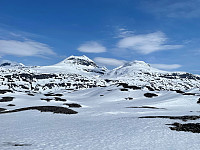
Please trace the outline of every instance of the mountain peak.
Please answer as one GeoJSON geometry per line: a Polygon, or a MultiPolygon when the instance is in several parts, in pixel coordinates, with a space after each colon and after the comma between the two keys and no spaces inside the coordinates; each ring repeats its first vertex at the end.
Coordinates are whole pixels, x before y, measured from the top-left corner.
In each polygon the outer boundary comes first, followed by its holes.
{"type": "Polygon", "coordinates": [[[79,65],[86,66],[90,66],[97,67],[96,63],[90,59],[86,56],[85,55],[81,56],[72,56],[74,55],[71,56],[67,58],[61,62],[59,63],[70,64],[79,65]]]}
{"type": "Polygon", "coordinates": [[[150,64],[146,63],[147,62],[141,61],[136,60],[134,61],[125,63],[123,66],[123,67],[130,66],[144,67],[151,67],[150,64]]]}
{"type": "Polygon", "coordinates": [[[125,63],[125,64],[119,67],[114,69],[107,73],[108,76],[113,77],[120,76],[124,76],[128,77],[133,76],[138,73],[143,73],[147,72],[150,73],[161,72],[165,72],[161,70],[159,70],[157,69],[152,67],[147,63],[143,61],[140,61],[136,60],[134,61],[125,63]]]}
{"type": "Polygon", "coordinates": [[[7,60],[6,60],[2,61],[2,63],[0,65],[0,67],[24,67],[25,65],[21,63],[18,63],[7,60]]]}

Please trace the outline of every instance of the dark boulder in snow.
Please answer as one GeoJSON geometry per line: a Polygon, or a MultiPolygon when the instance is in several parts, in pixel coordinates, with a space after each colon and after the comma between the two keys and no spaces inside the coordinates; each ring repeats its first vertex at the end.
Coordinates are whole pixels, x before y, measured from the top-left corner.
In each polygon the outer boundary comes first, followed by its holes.
{"type": "Polygon", "coordinates": [[[8,113],[12,113],[17,112],[31,110],[37,110],[41,112],[50,112],[62,114],[75,114],[79,113],[75,111],[74,110],[63,107],[55,106],[35,106],[31,107],[27,107],[13,110],[5,111],[0,112],[0,114],[8,113]]]}
{"type": "Polygon", "coordinates": [[[50,93],[46,94],[43,95],[47,96],[63,96],[63,94],[59,94],[50,93]]]}
{"type": "Polygon", "coordinates": [[[119,89],[122,91],[128,91],[128,89],[122,88],[124,89],[119,89]]]}
{"type": "Polygon", "coordinates": [[[197,102],[199,105],[200,103],[200,97],[197,102]]]}
{"type": "Polygon", "coordinates": [[[15,106],[15,104],[9,104],[6,106],[15,106]]]}
{"type": "Polygon", "coordinates": [[[0,102],[9,102],[13,100],[15,98],[13,97],[2,97],[0,100],[0,102]]]}
{"type": "Polygon", "coordinates": [[[200,133],[200,124],[198,123],[190,123],[186,124],[176,123],[172,123],[174,124],[167,124],[170,125],[174,126],[172,127],[168,127],[172,130],[181,131],[187,132],[200,133]]]}
{"type": "Polygon", "coordinates": [[[73,103],[65,103],[62,105],[68,105],[66,106],[78,108],[83,107],[79,104],[73,103]]]}
{"type": "Polygon", "coordinates": [[[0,108],[0,112],[6,110],[5,108],[0,108]]]}
{"type": "Polygon", "coordinates": [[[11,90],[6,89],[4,90],[0,90],[0,94],[4,94],[8,92],[13,93],[13,91],[11,90]]]}
{"type": "Polygon", "coordinates": [[[145,93],[144,96],[150,98],[158,96],[157,94],[151,93],[145,93]]]}

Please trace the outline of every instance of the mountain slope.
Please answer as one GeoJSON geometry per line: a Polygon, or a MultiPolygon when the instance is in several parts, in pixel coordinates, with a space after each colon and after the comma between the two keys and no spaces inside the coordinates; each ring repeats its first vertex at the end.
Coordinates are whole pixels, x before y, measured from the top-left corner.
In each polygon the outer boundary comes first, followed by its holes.
{"type": "Polygon", "coordinates": [[[186,90],[194,88],[199,88],[200,86],[200,76],[198,75],[194,75],[189,73],[181,72],[170,72],[159,70],[150,66],[150,65],[142,61],[132,61],[134,62],[129,62],[121,66],[110,71],[106,74],[105,73],[104,78],[110,79],[113,80],[119,80],[120,82],[124,82],[130,84],[140,86],[149,86],[156,90],[186,90]]]}
{"type": "Polygon", "coordinates": [[[86,56],[84,55],[82,56],[71,56],[60,62],[54,65],[50,66],[44,66],[37,68],[36,69],[41,72],[61,73],[68,73],[73,74],[73,73],[77,74],[86,75],[92,74],[93,75],[99,75],[103,74],[108,70],[104,67],[100,67],[93,61],[86,56]]]}
{"type": "Polygon", "coordinates": [[[15,90],[30,90],[36,92],[42,92],[53,91],[63,89],[83,89],[101,86],[101,87],[124,83],[142,88],[147,87],[152,90],[187,90],[195,88],[200,88],[200,76],[182,72],[169,72],[156,69],[152,67],[148,64],[142,61],[135,61],[127,63],[113,70],[109,71],[105,68],[100,67],[92,60],[85,56],[71,56],[60,62],[51,66],[22,67],[14,66],[8,68],[6,67],[1,67],[0,70],[1,85],[1,89],[7,88],[15,90]]]}

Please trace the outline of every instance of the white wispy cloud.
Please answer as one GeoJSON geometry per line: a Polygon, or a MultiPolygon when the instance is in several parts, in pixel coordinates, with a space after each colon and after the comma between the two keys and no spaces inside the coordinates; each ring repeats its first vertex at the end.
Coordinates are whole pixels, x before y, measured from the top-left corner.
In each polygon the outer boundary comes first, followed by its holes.
{"type": "Polygon", "coordinates": [[[126,38],[124,37],[132,36],[134,33],[134,31],[127,30],[126,28],[120,28],[117,30],[117,34],[116,38],[126,38]]]}
{"type": "Polygon", "coordinates": [[[127,61],[122,60],[118,60],[113,58],[111,58],[98,57],[94,58],[94,61],[100,64],[110,66],[118,66],[122,65],[127,61]]]}
{"type": "Polygon", "coordinates": [[[85,44],[80,45],[80,47],[78,47],[78,50],[82,52],[89,53],[99,53],[106,52],[106,47],[105,47],[97,42],[95,41],[89,41],[87,42],[83,43],[85,44]]]}
{"type": "Polygon", "coordinates": [[[126,37],[120,40],[117,45],[119,49],[120,48],[126,48],[131,50],[136,51],[142,54],[148,54],[157,51],[165,50],[176,49],[183,47],[183,45],[172,45],[166,44],[168,39],[167,39],[166,35],[162,32],[153,32],[155,33],[145,34],[135,35],[126,37]]]}
{"type": "Polygon", "coordinates": [[[0,40],[0,55],[7,55],[24,56],[42,56],[51,55],[55,55],[55,52],[46,44],[34,41],[28,40],[23,41],[11,40],[0,40]]]}
{"type": "Polygon", "coordinates": [[[164,0],[145,0],[141,2],[142,4],[142,8],[146,11],[154,13],[156,15],[161,16],[165,16],[173,18],[195,18],[200,17],[200,8],[199,10],[200,4],[200,0],[178,0],[174,1],[164,0]]]}
{"type": "Polygon", "coordinates": [[[149,64],[153,67],[159,69],[170,70],[177,69],[183,66],[180,65],[178,64],[169,64],[171,65],[167,64],[149,64]]]}

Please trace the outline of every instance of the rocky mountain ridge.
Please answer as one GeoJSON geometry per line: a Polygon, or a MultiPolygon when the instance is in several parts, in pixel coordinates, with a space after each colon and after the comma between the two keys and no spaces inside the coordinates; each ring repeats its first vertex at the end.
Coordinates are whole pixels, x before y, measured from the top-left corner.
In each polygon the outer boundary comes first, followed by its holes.
{"type": "Polygon", "coordinates": [[[119,84],[123,83],[132,86],[136,86],[142,88],[148,88],[152,90],[187,90],[195,88],[200,88],[200,76],[182,72],[169,72],[156,69],[152,67],[148,64],[142,61],[137,61],[129,62],[117,68],[112,70],[108,70],[104,67],[100,67],[93,61],[86,56],[71,56],[57,64],[50,66],[38,66],[34,67],[20,66],[15,66],[2,64],[0,68],[0,81],[1,89],[10,89],[19,91],[40,92],[49,92],[57,90],[74,90],[90,88],[95,87],[102,87],[109,86],[115,84],[119,84]]]}

